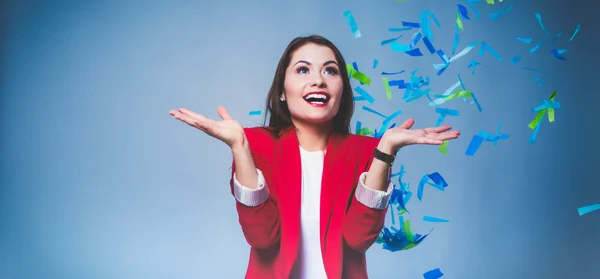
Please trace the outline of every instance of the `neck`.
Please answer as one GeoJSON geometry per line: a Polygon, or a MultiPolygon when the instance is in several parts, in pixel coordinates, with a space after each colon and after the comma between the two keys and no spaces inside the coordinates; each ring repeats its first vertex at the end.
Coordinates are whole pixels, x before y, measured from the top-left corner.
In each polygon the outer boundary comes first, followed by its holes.
{"type": "Polygon", "coordinates": [[[299,143],[302,148],[308,151],[323,151],[327,149],[327,145],[330,134],[332,130],[331,123],[328,123],[320,125],[311,124],[294,122],[294,126],[296,127],[296,132],[299,143]]]}

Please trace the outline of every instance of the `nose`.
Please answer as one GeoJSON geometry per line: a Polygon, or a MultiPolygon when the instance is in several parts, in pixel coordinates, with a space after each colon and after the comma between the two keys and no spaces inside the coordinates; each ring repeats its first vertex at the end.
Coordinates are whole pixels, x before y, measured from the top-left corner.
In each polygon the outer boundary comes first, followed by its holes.
{"type": "Polygon", "coordinates": [[[316,74],[312,81],[311,82],[311,86],[313,87],[317,87],[322,88],[326,86],[326,85],[322,76],[320,75],[322,74],[316,74]]]}

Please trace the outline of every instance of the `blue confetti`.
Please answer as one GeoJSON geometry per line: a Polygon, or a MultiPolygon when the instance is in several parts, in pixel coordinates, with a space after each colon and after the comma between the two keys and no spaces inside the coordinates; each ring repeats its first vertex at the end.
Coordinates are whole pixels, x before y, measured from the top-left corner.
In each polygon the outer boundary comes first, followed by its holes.
{"type": "Polygon", "coordinates": [[[462,4],[457,4],[458,8],[458,10],[463,19],[470,20],[469,15],[468,17],[468,12],[465,6],[461,5],[462,4]]]}
{"type": "Polygon", "coordinates": [[[470,60],[470,62],[468,66],[466,67],[471,68],[472,68],[472,72],[473,76],[475,74],[476,66],[482,64],[474,60],[470,60]]]}
{"type": "Polygon", "coordinates": [[[514,5],[510,5],[510,6],[504,9],[497,12],[495,12],[489,15],[492,22],[493,21],[494,21],[501,17],[501,16],[505,14],[512,9],[514,5]]]}
{"type": "Polygon", "coordinates": [[[535,15],[535,16],[537,19],[538,23],[543,31],[545,32],[547,36],[550,36],[549,32],[548,32],[544,26],[542,21],[542,17],[541,14],[540,14],[536,12],[535,15]]]}
{"type": "Polygon", "coordinates": [[[436,223],[443,222],[449,222],[449,220],[441,218],[430,216],[423,216],[422,220],[426,222],[438,222],[436,223]]]}
{"type": "Polygon", "coordinates": [[[454,55],[456,49],[459,43],[460,36],[458,32],[455,32],[455,34],[452,47],[452,54],[454,55]]]}
{"type": "Polygon", "coordinates": [[[432,270],[431,270],[423,274],[424,278],[425,279],[437,279],[442,277],[443,275],[439,268],[437,268],[432,270]]]}
{"type": "Polygon", "coordinates": [[[527,38],[517,37],[516,39],[524,43],[530,44],[532,42],[532,38],[527,38]]]}
{"type": "Polygon", "coordinates": [[[387,117],[383,114],[366,106],[363,106],[362,109],[364,110],[372,113],[375,114],[384,118],[385,118],[387,117]]]}
{"type": "Polygon", "coordinates": [[[481,47],[479,52],[479,56],[483,56],[485,51],[487,51],[495,57],[498,61],[502,61],[503,60],[497,52],[490,46],[486,43],[482,41],[481,43],[481,47]]]}
{"type": "Polygon", "coordinates": [[[403,70],[399,72],[382,72],[381,75],[393,75],[400,74],[406,72],[403,70]]]}
{"type": "MultiPolygon", "coordinates": [[[[375,100],[372,96],[359,86],[358,86],[353,89],[358,93],[359,93],[361,98],[358,100],[365,100],[372,104],[376,101],[375,100]]],[[[355,98],[357,98],[356,96],[355,98]]]]}
{"type": "Polygon", "coordinates": [[[404,26],[414,28],[419,28],[421,27],[420,23],[412,22],[410,22],[402,21],[402,26],[404,26]]]}
{"type": "Polygon", "coordinates": [[[570,39],[569,40],[570,43],[578,33],[581,27],[581,25],[577,25],[575,30],[570,39]]]}
{"type": "Polygon", "coordinates": [[[393,43],[399,39],[404,35],[400,34],[398,37],[385,40],[381,42],[381,45],[384,45],[393,43]]]}

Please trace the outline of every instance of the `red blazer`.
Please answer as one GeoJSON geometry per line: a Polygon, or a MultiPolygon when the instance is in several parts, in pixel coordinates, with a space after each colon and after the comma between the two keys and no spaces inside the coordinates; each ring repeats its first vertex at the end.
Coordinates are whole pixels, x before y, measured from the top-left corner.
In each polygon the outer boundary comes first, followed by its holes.
{"type": "MultiPolygon", "coordinates": [[[[252,279],[289,278],[298,254],[300,235],[301,183],[301,166],[299,144],[294,129],[287,129],[279,139],[274,139],[264,127],[244,128],[256,167],[263,172],[271,196],[266,202],[256,207],[248,207],[236,201],[236,206],[242,231],[251,248],[246,277],[252,279]]],[[[350,279],[367,278],[365,252],[376,240],[383,227],[387,210],[372,209],[360,203],[354,196],[360,174],[369,170],[373,155],[373,149],[377,146],[379,139],[365,136],[332,134],[328,141],[323,170],[320,213],[320,240],[326,274],[329,279],[338,278],[350,279]]],[[[233,164],[230,184],[233,192],[233,175],[236,166],[233,164]]]]}

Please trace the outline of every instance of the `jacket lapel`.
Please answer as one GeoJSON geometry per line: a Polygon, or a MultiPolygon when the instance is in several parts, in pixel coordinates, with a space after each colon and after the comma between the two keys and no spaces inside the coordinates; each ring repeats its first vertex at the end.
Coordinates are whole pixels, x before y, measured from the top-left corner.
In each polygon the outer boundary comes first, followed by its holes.
{"type": "Polygon", "coordinates": [[[325,241],[329,227],[334,206],[339,195],[341,188],[334,174],[340,171],[340,166],[345,164],[344,152],[343,143],[344,136],[334,133],[332,133],[329,138],[325,156],[322,180],[321,188],[320,209],[320,240],[324,261],[327,259],[325,241]]]}
{"type": "Polygon", "coordinates": [[[277,158],[277,167],[279,170],[279,179],[281,187],[280,192],[280,197],[286,197],[281,202],[285,204],[279,208],[286,209],[281,211],[281,220],[286,220],[282,222],[282,229],[287,231],[286,243],[281,243],[287,246],[289,253],[286,253],[286,275],[291,271],[296,260],[298,245],[300,241],[301,187],[302,176],[301,175],[301,162],[299,144],[294,127],[285,130],[280,139],[280,148],[281,152],[277,158]]]}

